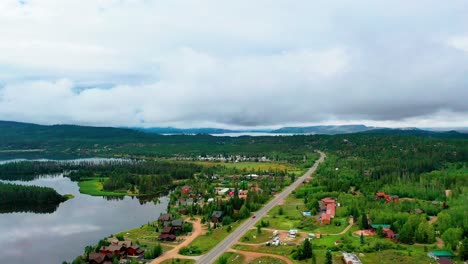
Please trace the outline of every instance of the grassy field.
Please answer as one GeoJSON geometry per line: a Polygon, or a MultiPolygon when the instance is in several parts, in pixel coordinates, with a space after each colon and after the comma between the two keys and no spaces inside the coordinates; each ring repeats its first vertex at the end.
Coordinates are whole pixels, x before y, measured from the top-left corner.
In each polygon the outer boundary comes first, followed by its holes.
{"type": "Polygon", "coordinates": [[[298,199],[288,196],[286,200],[284,205],[276,206],[268,212],[268,216],[261,219],[270,222],[269,228],[276,229],[284,230],[295,229],[299,229],[300,224],[303,217],[300,213],[306,209],[304,205],[302,200],[298,199]],[[283,211],[282,215],[279,214],[279,208],[281,207],[283,211]]]}
{"type": "Polygon", "coordinates": [[[94,196],[122,196],[129,195],[125,192],[113,192],[103,191],[103,185],[102,181],[108,179],[106,178],[100,178],[97,177],[93,178],[87,178],[83,181],[78,182],[79,189],[80,193],[86,194],[94,196]]]}
{"type": "Polygon", "coordinates": [[[228,261],[229,264],[241,264],[245,263],[245,257],[241,254],[236,253],[232,252],[226,252],[222,254],[220,258],[218,258],[218,262],[222,257],[226,257],[228,261]]]}
{"type": "MultiPolygon", "coordinates": [[[[199,248],[200,249],[202,253],[200,254],[204,254],[207,252],[220,242],[227,236],[231,233],[227,231],[227,226],[225,226],[217,229],[213,229],[211,232],[201,236],[197,237],[191,244],[191,246],[195,246],[199,248]]],[[[233,223],[231,224],[232,228],[231,232],[237,228],[242,222],[240,220],[239,222],[233,223]]]]}
{"type": "Polygon", "coordinates": [[[250,243],[262,243],[268,241],[269,241],[272,236],[273,235],[271,231],[263,230],[262,229],[260,234],[259,235],[256,229],[255,230],[251,230],[247,231],[243,236],[242,235],[241,242],[250,243]]]}

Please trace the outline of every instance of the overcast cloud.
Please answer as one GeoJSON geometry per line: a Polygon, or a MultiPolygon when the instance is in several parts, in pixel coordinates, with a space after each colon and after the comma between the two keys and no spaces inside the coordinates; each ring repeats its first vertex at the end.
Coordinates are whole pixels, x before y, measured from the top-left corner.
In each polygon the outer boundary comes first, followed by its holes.
{"type": "Polygon", "coordinates": [[[0,0],[0,120],[12,120],[45,124],[68,123],[104,126],[163,126],[272,127],[286,125],[363,123],[373,125],[398,126],[468,126],[468,4],[465,0],[441,1],[370,1],[345,0],[341,1],[239,1],[73,0],[0,0]]]}

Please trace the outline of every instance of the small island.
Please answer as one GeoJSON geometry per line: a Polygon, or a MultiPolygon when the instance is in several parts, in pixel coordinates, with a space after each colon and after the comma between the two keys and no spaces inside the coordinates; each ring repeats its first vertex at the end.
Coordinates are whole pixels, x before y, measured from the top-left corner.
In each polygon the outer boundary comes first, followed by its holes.
{"type": "Polygon", "coordinates": [[[30,212],[49,213],[55,211],[59,204],[74,197],[71,195],[61,195],[51,188],[45,187],[13,184],[0,182],[0,212],[4,213],[11,212],[30,212]]]}

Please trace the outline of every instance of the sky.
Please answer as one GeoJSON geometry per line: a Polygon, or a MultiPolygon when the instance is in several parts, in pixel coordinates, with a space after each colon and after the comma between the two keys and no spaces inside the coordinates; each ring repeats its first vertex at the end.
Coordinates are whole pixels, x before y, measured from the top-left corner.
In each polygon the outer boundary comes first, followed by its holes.
{"type": "Polygon", "coordinates": [[[323,124],[361,124],[395,127],[468,127],[468,3],[464,0],[439,1],[427,0],[393,0],[389,1],[359,0],[324,1],[296,0],[219,1],[163,0],[0,0],[0,119],[43,124],[71,124],[105,126],[153,127],[157,126],[196,127],[254,128],[323,124]]]}

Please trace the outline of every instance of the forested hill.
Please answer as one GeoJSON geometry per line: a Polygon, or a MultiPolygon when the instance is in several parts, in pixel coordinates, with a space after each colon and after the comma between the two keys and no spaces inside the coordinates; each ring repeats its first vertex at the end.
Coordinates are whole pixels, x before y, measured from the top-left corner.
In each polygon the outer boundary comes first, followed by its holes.
{"type": "Polygon", "coordinates": [[[362,144],[372,142],[383,147],[394,142],[404,140],[407,144],[420,143],[435,145],[440,143],[452,145],[462,151],[467,145],[468,134],[464,134],[456,132],[433,132],[418,130],[377,130],[359,133],[338,135],[303,135],[278,137],[274,136],[254,137],[245,136],[239,137],[218,137],[207,135],[180,135],[166,136],[121,128],[77,126],[71,125],[58,125],[46,126],[13,122],[0,121],[0,159],[25,158],[66,158],[87,157],[146,156],[169,157],[207,155],[229,155],[266,156],[274,160],[302,161],[304,154],[309,153],[316,149],[326,150],[340,147],[345,139],[362,144]],[[426,142],[431,138],[434,142],[426,142]]]}
{"type": "Polygon", "coordinates": [[[31,142],[38,141],[56,141],[65,139],[70,140],[86,140],[90,141],[97,140],[101,140],[110,141],[116,139],[120,141],[125,141],[144,140],[148,138],[153,138],[158,135],[151,136],[142,132],[129,129],[106,127],[95,127],[71,125],[49,125],[51,126],[5,121],[0,121],[0,145],[9,142],[16,142],[27,141],[31,142]]]}

